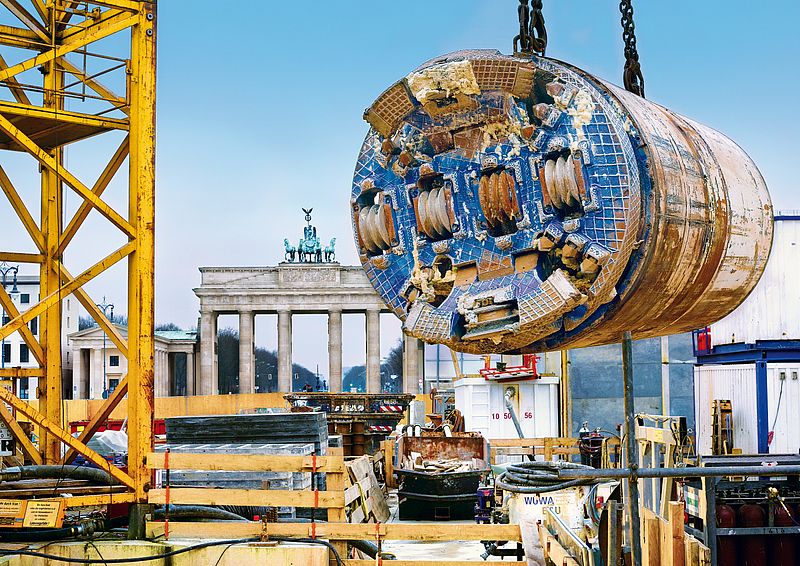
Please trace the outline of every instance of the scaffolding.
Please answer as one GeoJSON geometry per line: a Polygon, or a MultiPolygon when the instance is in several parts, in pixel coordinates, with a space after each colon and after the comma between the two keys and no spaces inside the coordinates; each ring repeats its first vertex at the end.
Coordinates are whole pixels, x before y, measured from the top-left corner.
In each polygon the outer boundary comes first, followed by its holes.
{"type": "Polygon", "coordinates": [[[154,337],[154,183],[156,44],[156,2],[125,0],[31,0],[29,9],[16,0],[0,0],[0,111],[0,187],[33,244],[36,253],[0,250],[0,261],[39,265],[40,301],[21,314],[4,288],[0,290],[0,302],[11,320],[0,328],[0,338],[19,332],[39,368],[5,368],[0,375],[5,378],[39,377],[38,410],[1,387],[0,399],[38,426],[40,442],[34,445],[1,402],[0,414],[28,460],[37,464],[68,464],[78,455],[107,471],[127,489],[124,493],[84,496],[69,499],[74,506],[115,502],[145,503],[151,476],[145,457],[152,449],[154,337]],[[75,297],[128,360],[128,373],[77,439],[66,430],[61,408],[68,374],[62,371],[62,302],[69,294],[75,297]],[[68,268],[63,258],[92,211],[121,232],[124,243],[76,275],[68,268]],[[84,285],[123,260],[127,261],[127,296],[128,332],[125,338],[85,290],[84,285]],[[85,445],[126,394],[128,406],[128,469],[125,473],[85,445]],[[65,148],[79,145],[89,138],[112,140],[104,147],[117,147],[92,185],[82,182],[65,161],[65,148]],[[35,159],[41,192],[41,210],[39,216],[27,206],[18,187],[31,185],[13,182],[3,167],[10,152],[25,152],[35,159]],[[116,210],[102,196],[114,177],[120,185],[127,185],[128,211],[116,210]],[[67,216],[66,197],[71,192],[77,195],[77,209],[67,216]],[[40,339],[32,333],[28,322],[39,316],[40,339]],[[127,182],[119,171],[128,160],[127,182]]]}

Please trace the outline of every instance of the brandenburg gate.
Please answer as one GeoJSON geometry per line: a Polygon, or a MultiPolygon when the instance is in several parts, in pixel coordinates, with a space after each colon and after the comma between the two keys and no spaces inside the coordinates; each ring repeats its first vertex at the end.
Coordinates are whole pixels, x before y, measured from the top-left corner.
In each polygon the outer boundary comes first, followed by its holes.
{"type": "MultiPolygon", "coordinates": [[[[239,375],[240,393],[255,393],[254,316],[258,314],[278,314],[278,391],[290,392],[292,383],[292,315],[297,314],[328,314],[329,389],[333,392],[342,392],[342,314],[363,312],[366,316],[366,361],[367,393],[381,393],[380,314],[391,312],[376,293],[360,266],[342,266],[337,263],[286,263],[272,267],[201,267],[201,285],[194,290],[200,301],[200,366],[196,384],[188,384],[189,394],[211,395],[219,393],[216,348],[218,315],[239,314],[239,375]]],[[[404,393],[417,393],[421,372],[419,342],[412,337],[404,336],[404,393]]]]}

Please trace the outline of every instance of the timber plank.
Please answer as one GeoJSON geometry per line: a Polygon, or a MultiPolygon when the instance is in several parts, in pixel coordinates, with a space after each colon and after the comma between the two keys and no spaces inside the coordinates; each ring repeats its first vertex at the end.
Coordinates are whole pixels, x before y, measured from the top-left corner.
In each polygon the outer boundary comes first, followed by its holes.
{"type": "MultiPolygon", "coordinates": [[[[427,541],[432,542],[478,540],[506,540],[514,542],[521,542],[519,525],[444,524],[440,523],[391,523],[381,524],[317,523],[315,529],[317,538],[333,540],[375,539],[377,530],[383,540],[427,541]]],[[[226,537],[239,537],[258,536],[264,532],[268,535],[306,538],[311,535],[312,530],[310,523],[267,523],[265,527],[262,522],[188,522],[170,521],[170,536],[189,538],[215,538],[224,533],[226,537]]],[[[147,525],[147,533],[154,532],[163,527],[163,523],[150,521],[147,525]]]]}
{"type": "MultiPolygon", "coordinates": [[[[170,453],[169,460],[169,466],[171,470],[205,470],[238,471],[304,472],[312,472],[314,461],[312,456],[275,455],[237,454],[235,458],[222,458],[218,455],[205,453],[176,453],[170,453]]],[[[317,456],[316,461],[316,468],[317,472],[336,473],[344,473],[344,465],[341,457],[333,456],[317,456]]],[[[165,454],[160,452],[147,454],[147,467],[159,469],[165,469],[165,454]]]]}
{"type": "Polygon", "coordinates": [[[492,439],[489,441],[492,447],[498,448],[501,447],[545,447],[545,441],[550,441],[555,446],[563,446],[567,447],[577,445],[577,439],[573,437],[561,437],[543,438],[528,438],[522,439],[518,438],[500,439],[492,439]]]}
{"type": "Polygon", "coordinates": [[[661,562],[660,539],[660,523],[658,517],[648,510],[646,510],[643,516],[644,524],[645,543],[643,546],[645,553],[643,557],[644,564],[648,566],[660,566],[661,562]]]}
{"type": "Polygon", "coordinates": [[[560,566],[581,566],[561,545],[554,535],[552,535],[544,525],[539,523],[539,531],[540,543],[544,552],[545,558],[560,566]]]}
{"type": "MultiPolygon", "coordinates": [[[[471,561],[427,560],[394,560],[390,562],[392,566],[475,566],[481,564],[485,562],[473,560],[471,561]]],[[[365,560],[353,559],[342,560],[346,566],[375,566],[376,563],[374,559],[365,560]]],[[[573,563],[564,563],[568,566],[572,566],[573,563]]]]}
{"type": "MultiPolygon", "coordinates": [[[[169,493],[169,504],[264,506],[280,506],[335,509],[344,507],[344,494],[340,491],[297,491],[275,490],[236,489],[191,488],[170,488],[169,493]]],[[[166,489],[153,489],[148,492],[148,501],[152,504],[166,504],[166,489]]]]}

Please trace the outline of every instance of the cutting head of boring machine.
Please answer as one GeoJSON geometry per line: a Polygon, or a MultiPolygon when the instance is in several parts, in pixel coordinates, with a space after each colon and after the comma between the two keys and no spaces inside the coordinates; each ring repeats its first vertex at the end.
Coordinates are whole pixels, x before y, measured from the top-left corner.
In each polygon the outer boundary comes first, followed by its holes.
{"type": "Polygon", "coordinates": [[[620,288],[636,275],[637,251],[646,231],[643,203],[649,196],[650,180],[640,178],[647,161],[636,127],[609,87],[562,63],[540,57],[514,57],[484,50],[458,52],[431,60],[388,88],[364,113],[371,127],[357,159],[350,201],[356,246],[365,272],[387,305],[403,320],[405,331],[429,343],[443,343],[458,351],[478,353],[551,350],[573,341],[603,319],[619,300],[620,288]]]}

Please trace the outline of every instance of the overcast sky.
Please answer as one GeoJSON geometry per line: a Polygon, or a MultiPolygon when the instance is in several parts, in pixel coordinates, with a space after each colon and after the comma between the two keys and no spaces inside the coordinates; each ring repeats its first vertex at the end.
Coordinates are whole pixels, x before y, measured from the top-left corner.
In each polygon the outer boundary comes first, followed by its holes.
{"type": "MultiPolygon", "coordinates": [[[[348,199],[355,158],[367,128],[361,117],[364,108],[386,87],[432,56],[464,48],[496,48],[508,53],[517,28],[515,0],[457,0],[262,2],[171,1],[159,2],[158,29],[157,242],[157,320],[187,327],[197,324],[198,302],[191,289],[199,284],[198,266],[274,265],[283,258],[282,239],[298,240],[304,220],[300,207],[314,207],[314,223],[324,241],[336,236],[338,260],[349,265],[357,261],[350,230],[348,199]]],[[[648,98],[728,134],[752,156],[765,176],[776,208],[800,208],[794,171],[797,149],[800,40],[796,28],[800,12],[796,1],[776,0],[762,4],[743,0],[721,0],[656,2],[635,0],[637,38],[648,98]]],[[[619,84],[623,61],[617,0],[544,1],[549,38],[548,55],[571,63],[619,84]]],[[[114,235],[94,213],[65,260],[74,273],[113,249],[114,235]]],[[[328,369],[323,316],[296,319],[295,362],[328,369]]],[[[98,299],[104,294],[124,313],[124,265],[89,286],[98,299]]],[[[30,251],[4,201],[0,206],[0,248],[30,251]]],[[[345,320],[345,367],[363,361],[363,331],[355,320],[345,320]]],[[[86,184],[92,184],[103,163],[76,150],[68,150],[67,163],[86,184]]],[[[22,180],[26,158],[1,155],[2,164],[28,194],[31,210],[38,210],[35,182],[27,187],[22,180]]],[[[258,342],[274,349],[274,318],[258,322],[258,342]]],[[[399,336],[399,323],[384,316],[384,352],[399,336]]],[[[114,141],[82,142],[104,158],[115,150],[114,141]]],[[[124,200],[109,189],[108,200],[124,209],[124,200]]]]}

